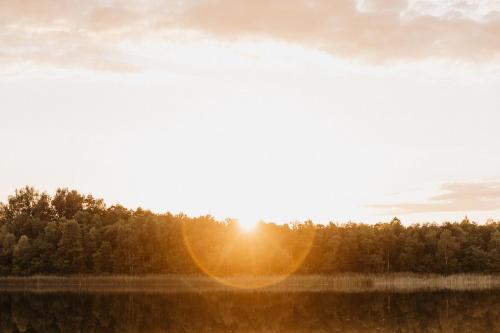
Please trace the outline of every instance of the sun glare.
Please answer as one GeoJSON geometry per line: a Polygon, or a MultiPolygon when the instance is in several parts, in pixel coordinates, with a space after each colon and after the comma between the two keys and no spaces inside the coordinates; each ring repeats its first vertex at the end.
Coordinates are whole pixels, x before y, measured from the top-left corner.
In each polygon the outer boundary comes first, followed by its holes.
{"type": "Polygon", "coordinates": [[[254,231],[258,224],[258,221],[239,219],[238,218],[238,222],[239,226],[242,230],[246,232],[250,232],[254,231]]]}

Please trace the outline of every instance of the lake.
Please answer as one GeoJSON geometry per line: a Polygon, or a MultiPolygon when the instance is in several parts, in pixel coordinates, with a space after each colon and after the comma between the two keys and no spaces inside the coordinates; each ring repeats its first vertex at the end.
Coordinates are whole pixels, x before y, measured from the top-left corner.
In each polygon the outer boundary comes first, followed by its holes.
{"type": "Polygon", "coordinates": [[[437,291],[404,293],[372,292],[342,293],[336,292],[310,293],[306,292],[292,293],[248,291],[244,292],[192,292],[170,293],[79,293],[75,292],[55,293],[7,292],[0,293],[0,332],[215,332],[432,332],[500,332],[500,290],[483,291],[437,291]]]}

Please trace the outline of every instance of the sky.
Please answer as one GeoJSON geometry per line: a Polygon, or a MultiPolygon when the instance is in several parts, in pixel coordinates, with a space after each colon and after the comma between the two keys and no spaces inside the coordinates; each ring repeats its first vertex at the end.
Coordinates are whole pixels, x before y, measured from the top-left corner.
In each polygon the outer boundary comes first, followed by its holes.
{"type": "Polygon", "coordinates": [[[0,201],[5,202],[15,189],[27,185],[52,193],[59,187],[67,187],[105,199],[108,205],[118,203],[131,208],[142,207],[157,212],[185,213],[193,216],[210,214],[220,219],[237,218],[243,221],[261,220],[280,223],[310,219],[318,223],[355,221],[373,223],[398,217],[405,223],[456,221],[466,216],[478,222],[500,219],[500,43],[500,1],[492,0],[357,0],[193,0],[189,1],[131,0],[113,1],[39,0],[0,1],[0,201]]]}

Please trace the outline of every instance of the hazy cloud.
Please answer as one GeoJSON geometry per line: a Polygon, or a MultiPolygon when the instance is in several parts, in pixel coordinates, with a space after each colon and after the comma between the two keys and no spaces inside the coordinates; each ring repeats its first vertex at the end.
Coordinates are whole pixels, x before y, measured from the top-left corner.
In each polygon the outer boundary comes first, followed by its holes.
{"type": "Polygon", "coordinates": [[[406,203],[386,204],[370,205],[370,207],[376,208],[380,208],[400,214],[421,213],[428,212],[484,211],[500,209],[500,182],[483,182],[479,183],[454,183],[444,184],[441,188],[444,193],[430,197],[427,202],[419,203],[406,203]]]}
{"type": "Polygon", "coordinates": [[[135,68],[121,47],[122,43],[164,37],[166,31],[195,31],[219,39],[229,40],[249,38],[268,38],[295,43],[324,50],[336,56],[361,59],[373,62],[442,58],[466,61],[497,61],[500,54],[500,3],[496,0],[475,1],[469,0],[356,0],[194,0],[190,1],[102,0],[0,0],[0,61],[6,63],[27,61],[55,66],[77,66],[115,70],[131,70],[135,68]]]}

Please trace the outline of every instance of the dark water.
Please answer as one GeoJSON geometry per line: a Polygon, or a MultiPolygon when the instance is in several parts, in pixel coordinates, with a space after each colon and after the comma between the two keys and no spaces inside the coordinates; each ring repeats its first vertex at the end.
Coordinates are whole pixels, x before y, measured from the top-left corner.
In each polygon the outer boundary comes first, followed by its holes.
{"type": "Polygon", "coordinates": [[[436,292],[403,294],[369,293],[348,294],[330,293],[319,294],[307,293],[282,294],[270,293],[142,294],[32,294],[28,293],[0,294],[0,332],[215,332],[434,332],[500,332],[500,291],[482,292],[436,292]]]}

